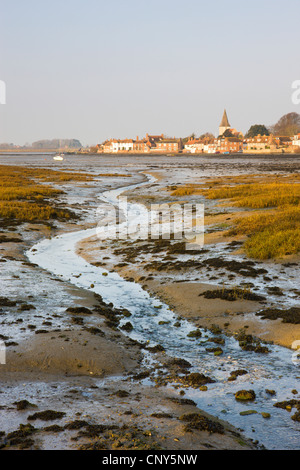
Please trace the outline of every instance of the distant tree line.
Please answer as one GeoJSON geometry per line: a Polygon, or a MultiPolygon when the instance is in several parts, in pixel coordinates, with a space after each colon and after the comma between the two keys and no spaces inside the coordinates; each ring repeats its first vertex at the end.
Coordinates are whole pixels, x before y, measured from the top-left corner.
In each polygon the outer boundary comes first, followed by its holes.
{"type": "Polygon", "coordinates": [[[80,141],[76,139],[53,139],[51,140],[41,140],[34,142],[31,144],[27,143],[22,146],[16,145],[12,143],[0,143],[0,149],[31,149],[29,148],[36,149],[51,149],[55,150],[60,148],[77,149],[82,148],[82,145],[80,141]]]}
{"type": "Polygon", "coordinates": [[[75,139],[53,139],[51,140],[40,140],[32,143],[32,148],[39,149],[49,149],[68,148],[81,148],[82,146],[79,140],[75,139]]]}

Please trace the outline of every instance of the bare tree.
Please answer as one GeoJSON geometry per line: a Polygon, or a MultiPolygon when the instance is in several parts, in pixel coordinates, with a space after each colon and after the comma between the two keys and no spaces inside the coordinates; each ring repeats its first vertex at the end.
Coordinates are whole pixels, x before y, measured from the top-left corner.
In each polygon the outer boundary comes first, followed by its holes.
{"type": "Polygon", "coordinates": [[[276,124],[270,127],[270,129],[271,133],[277,136],[292,136],[296,134],[300,133],[300,116],[297,112],[292,112],[282,116],[276,124]]]}

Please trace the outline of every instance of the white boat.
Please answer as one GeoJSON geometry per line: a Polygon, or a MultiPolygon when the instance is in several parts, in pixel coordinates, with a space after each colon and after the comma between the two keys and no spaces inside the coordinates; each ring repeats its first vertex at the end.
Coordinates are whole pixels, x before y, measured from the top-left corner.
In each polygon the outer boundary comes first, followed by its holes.
{"type": "Polygon", "coordinates": [[[63,156],[64,155],[57,155],[53,157],[54,160],[61,161],[64,159],[63,156]]]}

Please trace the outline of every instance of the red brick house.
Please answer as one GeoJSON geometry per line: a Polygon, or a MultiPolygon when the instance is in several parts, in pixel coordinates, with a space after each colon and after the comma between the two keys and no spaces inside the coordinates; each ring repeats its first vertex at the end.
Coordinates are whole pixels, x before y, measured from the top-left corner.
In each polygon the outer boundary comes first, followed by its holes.
{"type": "Polygon", "coordinates": [[[218,139],[218,143],[217,150],[221,153],[227,152],[232,153],[236,153],[242,151],[243,151],[243,140],[239,138],[235,137],[228,137],[224,138],[218,139]]]}

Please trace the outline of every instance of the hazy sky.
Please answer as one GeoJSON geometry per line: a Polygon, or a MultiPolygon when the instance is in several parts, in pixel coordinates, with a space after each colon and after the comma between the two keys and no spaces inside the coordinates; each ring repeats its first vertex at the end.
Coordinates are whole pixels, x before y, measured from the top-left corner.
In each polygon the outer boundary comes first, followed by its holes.
{"type": "Polygon", "coordinates": [[[147,132],[182,137],[194,132],[198,135],[207,131],[216,134],[225,107],[231,126],[246,133],[251,124],[273,124],[284,114],[294,111],[300,113],[300,107],[291,102],[292,82],[300,78],[300,0],[205,0],[0,0],[0,79],[7,83],[7,105],[0,105],[0,142],[26,143],[41,139],[62,138],[77,138],[85,145],[92,145],[112,137],[120,138],[142,136],[147,132]]]}

